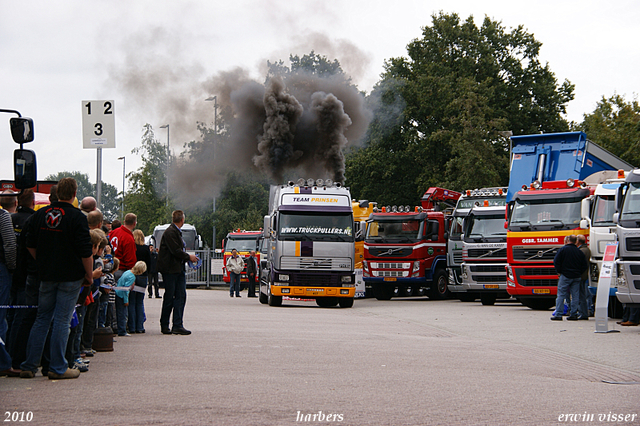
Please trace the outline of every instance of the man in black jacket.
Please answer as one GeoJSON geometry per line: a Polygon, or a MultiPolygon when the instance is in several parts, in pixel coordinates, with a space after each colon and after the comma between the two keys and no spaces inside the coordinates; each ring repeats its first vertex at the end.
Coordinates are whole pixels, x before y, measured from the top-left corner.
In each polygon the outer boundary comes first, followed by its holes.
{"type": "Polygon", "coordinates": [[[247,260],[246,264],[247,264],[248,291],[248,297],[256,297],[255,291],[257,274],[258,272],[258,268],[256,256],[256,252],[253,250],[250,251],[250,256],[247,260]]]}
{"type": "Polygon", "coordinates": [[[185,262],[189,260],[196,263],[198,259],[195,255],[186,253],[181,228],[185,222],[185,216],[182,210],[177,210],[172,213],[172,223],[163,234],[160,243],[157,268],[162,275],[165,289],[160,321],[162,334],[173,334],[188,335],[192,332],[183,327],[183,315],[186,302],[186,289],[185,262]],[[169,329],[170,317],[173,311],[173,327],[169,329]]]}
{"type": "Polygon", "coordinates": [[[565,244],[557,253],[554,259],[554,266],[559,275],[556,303],[556,310],[550,320],[562,320],[562,314],[564,311],[564,300],[571,296],[570,309],[570,314],[567,320],[577,320],[578,316],[579,296],[582,273],[589,267],[585,256],[576,245],[577,240],[575,235],[571,235],[565,238],[565,244]]]}

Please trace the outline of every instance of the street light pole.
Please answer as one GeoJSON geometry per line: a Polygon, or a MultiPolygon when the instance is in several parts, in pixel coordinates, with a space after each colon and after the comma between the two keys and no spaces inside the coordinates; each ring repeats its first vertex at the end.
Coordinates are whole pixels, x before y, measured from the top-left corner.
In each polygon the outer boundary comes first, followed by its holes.
{"type": "MultiPolygon", "coordinates": [[[[214,101],[214,122],[213,145],[213,152],[214,168],[215,166],[215,151],[217,131],[217,96],[213,96],[204,100],[207,101],[214,101]]],[[[216,245],[216,228],[215,223],[216,201],[216,197],[214,193],[213,200],[212,230],[213,235],[212,242],[212,249],[215,253],[216,245]]]]}
{"type": "Polygon", "coordinates": [[[122,213],[122,218],[124,221],[124,214],[125,216],[124,209],[125,187],[125,182],[126,160],[125,156],[121,156],[123,157],[118,157],[118,160],[123,160],[123,172],[122,201],[121,205],[122,213]]]}
{"type": "Polygon", "coordinates": [[[169,178],[168,174],[170,155],[170,126],[171,125],[167,124],[159,127],[162,128],[166,128],[167,130],[167,156],[165,173],[166,185],[166,207],[168,207],[169,189],[169,178]]]}

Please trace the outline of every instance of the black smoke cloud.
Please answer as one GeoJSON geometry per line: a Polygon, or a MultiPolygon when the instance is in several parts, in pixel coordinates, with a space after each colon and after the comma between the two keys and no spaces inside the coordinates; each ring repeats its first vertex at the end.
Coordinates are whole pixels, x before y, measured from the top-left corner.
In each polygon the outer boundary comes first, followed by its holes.
{"type": "MultiPolygon", "coordinates": [[[[181,57],[182,47],[168,32],[159,29],[151,34],[140,33],[127,40],[122,64],[110,66],[109,82],[118,86],[129,109],[125,112],[140,119],[140,127],[148,122],[157,127],[163,124],[170,124],[172,151],[179,154],[184,144],[193,141],[201,147],[196,157],[182,156],[173,166],[169,176],[171,193],[181,203],[209,199],[223,186],[228,171],[236,171],[243,174],[264,173],[275,183],[282,183],[284,177],[332,178],[337,181],[344,181],[344,149],[360,142],[366,131],[371,115],[365,106],[363,94],[343,76],[324,78],[302,73],[289,74],[282,79],[272,78],[266,84],[253,79],[246,69],[236,68],[207,77],[204,69],[199,63],[189,63],[181,57]],[[219,133],[212,146],[210,136],[205,143],[197,125],[213,128],[214,103],[203,100],[213,95],[217,97],[219,133]]],[[[157,133],[164,142],[164,133],[157,133]]]]}

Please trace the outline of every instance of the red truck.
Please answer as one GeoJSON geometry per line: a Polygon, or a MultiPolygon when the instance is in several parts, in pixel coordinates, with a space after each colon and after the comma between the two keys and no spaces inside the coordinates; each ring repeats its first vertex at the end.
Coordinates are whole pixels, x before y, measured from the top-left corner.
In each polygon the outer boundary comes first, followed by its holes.
{"type": "Polygon", "coordinates": [[[263,235],[263,231],[247,231],[239,229],[228,233],[223,242],[223,281],[229,284],[230,280],[229,272],[226,269],[226,264],[227,260],[231,255],[232,250],[236,249],[239,255],[245,259],[245,268],[241,276],[241,282],[248,282],[246,274],[246,258],[250,257],[250,251],[256,251],[256,260],[258,267],[260,264],[260,254],[258,250],[260,239],[263,235]]]}
{"type": "Polygon", "coordinates": [[[448,296],[448,280],[446,256],[447,232],[445,225],[445,213],[437,211],[441,203],[453,208],[461,193],[440,188],[429,188],[422,199],[422,207],[415,207],[412,211],[408,206],[376,208],[369,218],[364,245],[363,278],[367,286],[373,288],[374,296],[379,300],[389,300],[396,294],[405,296],[426,294],[432,299],[442,299],[448,296]]]}

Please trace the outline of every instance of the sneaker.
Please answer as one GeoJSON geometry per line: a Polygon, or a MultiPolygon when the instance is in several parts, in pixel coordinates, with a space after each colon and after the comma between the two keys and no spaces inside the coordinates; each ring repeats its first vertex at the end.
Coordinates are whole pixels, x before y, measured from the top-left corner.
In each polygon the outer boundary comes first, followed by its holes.
{"type": "Polygon", "coordinates": [[[73,367],[72,368],[77,370],[81,372],[86,372],[90,369],[89,368],[86,364],[82,363],[75,363],[73,367]]]}
{"type": "Polygon", "coordinates": [[[22,370],[20,373],[20,378],[33,378],[35,377],[35,373],[33,371],[27,370],[22,370]]]}
{"type": "Polygon", "coordinates": [[[123,337],[129,337],[132,335],[128,333],[124,333],[126,334],[118,334],[118,336],[123,337]]]}
{"type": "Polygon", "coordinates": [[[94,356],[94,352],[91,350],[86,350],[81,352],[87,357],[92,357],[94,356]]]}
{"type": "Polygon", "coordinates": [[[172,330],[172,334],[181,335],[190,335],[191,333],[192,332],[188,330],[183,327],[174,327],[172,330]]]}
{"type": "Polygon", "coordinates": [[[550,318],[550,320],[555,321],[563,321],[563,320],[562,316],[552,315],[550,318]]]}
{"type": "Polygon", "coordinates": [[[73,379],[79,377],[80,373],[80,371],[81,370],[68,368],[63,374],[58,374],[52,371],[48,371],[48,378],[52,380],[73,379]]]}

